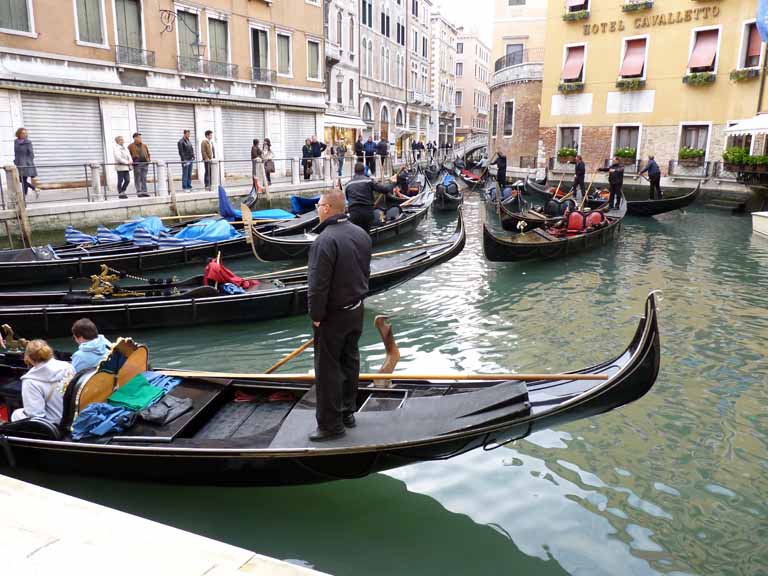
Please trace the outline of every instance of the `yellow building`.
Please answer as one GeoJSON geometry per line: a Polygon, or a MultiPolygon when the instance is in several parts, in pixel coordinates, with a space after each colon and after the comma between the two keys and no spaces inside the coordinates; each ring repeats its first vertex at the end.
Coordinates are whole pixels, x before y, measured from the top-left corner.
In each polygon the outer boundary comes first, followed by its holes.
{"type": "Polygon", "coordinates": [[[753,116],[757,112],[764,52],[755,27],[756,2],[752,0],[707,1],[685,0],[642,0],[627,2],[598,2],[591,0],[548,0],[540,137],[551,168],[566,170],[566,165],[558,161],[558,150],[576,149],[584,156],[589,173],[619,151],[630,172],[638,169],[649,155],[654,155],[664,174],[679,177],[728,177],[720,164],[723,148],[729,145],[755,146],[748,138],[728,142],[723,132],[728,125],[753,116]]]}

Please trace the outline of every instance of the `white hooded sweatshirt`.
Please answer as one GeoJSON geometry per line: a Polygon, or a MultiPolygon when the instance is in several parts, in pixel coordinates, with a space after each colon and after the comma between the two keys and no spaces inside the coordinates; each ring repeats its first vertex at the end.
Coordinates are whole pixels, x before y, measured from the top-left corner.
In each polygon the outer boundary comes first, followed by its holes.
{"type": "Polygon", "coordinates": [[[53,358],[48,361],[35,366],[22,376],[22,392],[23,408],[14,411],[10,420],[14,421],[34,417],[43,418],[55,424],[59,424],[62,418],[63,410],[63,396],[67,386],[74,373],[71,364],[53,358]]]}

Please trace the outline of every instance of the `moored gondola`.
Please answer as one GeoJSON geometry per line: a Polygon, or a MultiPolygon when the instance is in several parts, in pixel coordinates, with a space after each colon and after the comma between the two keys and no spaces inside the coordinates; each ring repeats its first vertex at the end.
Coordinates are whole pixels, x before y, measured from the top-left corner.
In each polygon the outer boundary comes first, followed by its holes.
{"type": "Polygon", "coordinates": [[[461,206],[463,199],[462,193],[454,177],[447,174],[435,185],[435,196],[434,205],[436,210],[443,211],[454,211],[461,206]]]}
{"type": "MultiPolygon", "coordinates": [[[[645,312],[627,349],[610,360],[565,375],[507,376],[500,382],[486,376],[464,381],[465,374],[456,374],[457,380],[437,380],[426,375],[362,375],[358,394],[357,425],[340,438],[315,445],[307,440],[315,425],[315,392],[311,375],[259,375],[158,370],[147,371],[149,350],[128,340],[119,340],[99,368],[68,383],[64,397],[64,416],[60,426],[41,419],[28,419],[0,426],[0,465],[82,476],[103,476],[168,483],[229,485],[289,485],[355,478],[421,461],[450,458],[476,448],[492,449],[546,428],[598,415],[639,399],[651,389],[657,377],[660,363],[660,345],[655,296],[647,297],[645,312]],[[135,418],[130,410],[118,420],[119,429],[98,437],[89,436],[79,416],[139,375],[161,386],[166,395],[192,405],[171,423],[157,424],[135,418]],[[368,386],[374,377],[391,379],[391,388],[368,386]]],[[[12,384],[22,371],[20,354],[0,354],[0,384],[12,384]]]]}
{"type": "MultiPolygon", "coordinates": [[[[181,282],[162,281],[121,287],[114,278],[97,279],[92,290],[73,291],[0,293],[0,318],[22,334],[46,337],[67,335],[76,319],[88,317],[107,333],[126,330],[239,321],[258,321],[305,313],[307,309],[307,268],[303,267],[283,272],[276,272],[248,278],[242,289],[230,292],[199,275],[181,282]]],[[[372,257],[369,296],[392,288],[459,254],[465,244],[465,231],[462,216],[459,212],[457,227],[453,235],[445,240],[376,254],[372,257]]]]}
{"type": "Polygon", "coordinates": [[[681,210],[694,202],[700,194],[701,182],[699,182],[695,189],[683,195],[674,197],[669,197],[661,199],[634,201],[627,202],[627,210],[628,214],[638,216],[649,217],[676,210],[681,210]]]}
{"type": "MultiPolygon", "coordinates": [[[[626,202],[622,201],[620,209],[604,212],[605,224],[570,232],[567,228],[557,229],[553,227],[539,228],[520,234],[498,234],[485,221],[483,228],[483,245],[486,258],[491,261],[500,262],[546,259],[561,257],[604,245],[616,238],[620,231],[622,221],[626,214],[626,202]]],[[[593,210],[593,214],[604,214],[593,210]]]]}

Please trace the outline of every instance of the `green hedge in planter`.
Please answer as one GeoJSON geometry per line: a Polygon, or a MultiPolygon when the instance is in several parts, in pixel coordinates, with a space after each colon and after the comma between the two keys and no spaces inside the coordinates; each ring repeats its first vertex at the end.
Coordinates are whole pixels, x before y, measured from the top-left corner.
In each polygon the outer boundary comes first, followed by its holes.
{"type": "Polygon", "coordinates": [[[558,160],[568,160],[573,159],[577,154],[577,150],[574,148],[564,147],[557,150],[557,156],[558,160]]]}
{"type": "Polygon", "coordinates": [[[734,165],[741,165],[746,164],[746,160],[749,156],[749,150],[746,148],[736,147],[732,147],[725,150],[722,156],[724,163],[734,165]]]}
{"type": "Polygon", "coordinates": [[[697,73],[692,73],[688,74],[683,77],[682,82],[691,86],[696,86],[707,85],[715,82],[716,78],[716,74],[709,72],[701,72],[697,73]]]}
{"type": "Polygon", "coordinates": [[[616,87],[622,90],[637,90],[643,88],[647,82],[645,80],[637,78],[621,78],[616,81],[616,87]]]}
{"type": "Polygon", "coordinates": [[[682,147],[679,152],[678,158],[681,160],[696,159],[703,159],[705,155],[705,150],[698,148],[682,147]]]}
{"type": "Polygon", "coordinates": [[[653,0],[647,0],[640,2],[629,2],[622,5],[622,12],[632,12],[650,9],[653,7],[653,0]]]}
{"type": "Polygon", "coordinates": [[[732,70],[730,73],[730,80],[737,82],[743,81],[756,78],[759,76],[759,69],[752,68],[748,69],[742,69],[732,70]]]}
{"type": "Polygon", "coordinates": [[[561,82],[558,87],[558,91],[562,93],[568,93],[579,92],[583,91],[584,87],[584,82],[561,82]]]}
{"type": "Polygon", "coordinates": [[[587,19],[589,16],[589,10],[582,10],[578,11],[572,12],[567,12],[563,14],[562,19],[565,21],[575,21],[587,19]]]}

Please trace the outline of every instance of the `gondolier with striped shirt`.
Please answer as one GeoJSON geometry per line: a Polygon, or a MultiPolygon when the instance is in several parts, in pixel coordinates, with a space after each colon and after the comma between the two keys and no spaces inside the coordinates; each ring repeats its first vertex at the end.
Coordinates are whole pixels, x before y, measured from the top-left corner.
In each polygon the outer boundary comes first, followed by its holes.
{"type": "Polygon", "coordinates": [[[320,220],[317,237],[309,250],[308,306],[314,330],[316,410],[317,429],[308,439],[317,442],[339,438],[345,434],[345,428],[355,427],[356,399],[360,364],[358,342],[362,332],[363,300],[368,291],[372,244],[370,236],[360,227],[353,224],[345,213],[345,196],[339,189],[323,192],[317,206],[320,220]]]}
{"type": "Polygon", "coordinates": [[[374,221],[375,193],[392,195],[392,186],[379,183],[365,175],[365,166],[358,162],[354,169],[354,177],[346,184],[345,193],[348,205],[349,220],[367,232],[369,232],[374,221]]]}

